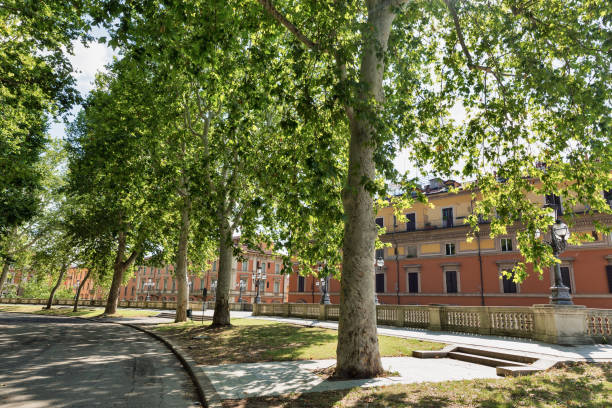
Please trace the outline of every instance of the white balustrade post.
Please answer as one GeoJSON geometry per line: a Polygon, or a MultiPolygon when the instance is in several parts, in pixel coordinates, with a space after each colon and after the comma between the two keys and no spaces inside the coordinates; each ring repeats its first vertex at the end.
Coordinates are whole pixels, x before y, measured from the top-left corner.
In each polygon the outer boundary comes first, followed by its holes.
{"type": "Polygon", "coordinates": [[[429,319],[429,329],[436,331],[441,331],[443,327],[446,323],[445,320],[445,316],[443,316],[443,307],[436,305],[428,305],[429,319]]]}
{"type": "Polygon", "coordinates": [[[478,309],[480,324],[478,329],[478,333],[487,335],[491,334],[491,325],[489,308],[485,306],[480,306],[478,309]]]}
{"type": "Polygon", "coordinates": [[[535,339],[544,342],[565,345],[592,344],[593,340],[587,335],[587,310],[585,306],[573,305],[567,305],[541,304],[532,306],[534,314],[534,325],[535,339]]]}
{"type": "Polygon", "coordinates": [[[396,319],[395,326],[400,327],[404,327],[405,322],[404,317],[404,308],[399,305],[394,306],[394,307],[396,311],[396,319]]]}

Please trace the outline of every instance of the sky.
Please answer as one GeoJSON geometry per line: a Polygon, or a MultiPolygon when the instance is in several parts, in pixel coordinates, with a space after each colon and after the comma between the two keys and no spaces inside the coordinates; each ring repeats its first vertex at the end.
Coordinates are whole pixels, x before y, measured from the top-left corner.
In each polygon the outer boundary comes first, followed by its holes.
{"type": "MultiPolygon", "coordinates": [[[[76,85],[78,90],[84,98],[93,88],[96,73],[100,71],[105,71],[104,66],[111,62],[116,53],[109,47],[105,44],[100,44],[96,42],[89,43],[87,47],[78,41],[73,43],[74,51],[74,55],[68,57],[75,71],[74,76],[76,81],[76,85]]],[[[51,125],[49,132],[52,138],[63,138],[65,130],[65,125],[61,122],[56,122],[51,125]]],[[[101,30],[93,30],[93,35],[98,36],[103,35],[101,30]]],[[[77,113],[80,107],[76,107],[72,110],[72,114],[77,113]]]]}

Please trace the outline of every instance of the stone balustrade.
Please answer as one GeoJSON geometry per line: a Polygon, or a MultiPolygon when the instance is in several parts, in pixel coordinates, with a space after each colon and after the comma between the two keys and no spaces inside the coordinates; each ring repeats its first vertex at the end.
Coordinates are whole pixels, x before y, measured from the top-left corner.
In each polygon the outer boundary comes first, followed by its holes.
{"type": "MultiPolygon", "coordinates": [[[[377,305],[377,320],[379,324],[400,327],[422,328],[437,331],[449,331],[524,338],[559,344],[574,344],[607,343],[612,340],[612,309],[590,309],[583,306],[561,306],[544,304],[528,307],[506,306],[458,306],[436,305],[423,306],[417,305],[377,305]]],[[[270,304],[230,303],[230,311],[253,311],[253,315],[294,317],[338,321],[341,308],[336,304],[325,305],[298,303],[270,304]]],[[[176,310],[176,302],[165,301],[118,301],[118,307],[169,310],[176,310]]],[[[0,303],[19,304],[46,304],[47,299],[0,298],[0,303]]],[[[106,306],[106,300],[88,300],[80,299],[79,306],[106,306]]],[[[53,305],[73,305],[73,299],[55,299],[53,305]]],[[[203,302],[190,302],[190,307],[194,310],[202,310],[203,302]]],[[[207,302],[206,309],[214,308],[214,302],[207,302]]]]}
{"type": "MultiPolygon", "coordinates": [[[[118,307],[131,308],[155,309],[166,310],[176,310],[176,302],[166,301],[118,301],[118,307]]],[[[9,298],[0,298],[0,303],[17,304],[38,304],[45,305],[48,299],[9,298]]],[[[102,307],[106,306],[106,300],[95,300],[79,299],[79,306],[95,306],[102,307]]],[[[248,303],[230,303],[230,310],[235,311],[252,311],[252,304],[248,303]]],[[[54,299],[53,305],[67,305],[71,306],[75,303],[73,299],[54,299]]],[[[193,301],[189,303],[189,307],[194,310],[202,310],[203,302],[193,301]]],[[[214,302],[208,301],[206,307],[208,309],[214,308],[214,302]]]]}
{"type": "MultiPolygon", "coordinates": [[[[424,306],[414,305],[377,305],[377,324],[399,327],[422,328],[437,331],[447,331],[524,338],[557,344],[579,344],[608,343],[612,337],[612,309],[590,309],[580,306],[535,305],[530,307],[504,306],[457,306],[435,305],[424,306]]],[[[317,319],[318,320],[338,320],[340,311],[338,305],[300,304],[253,304],[253,314],[263,316],[278,316],[317,319]]]]}

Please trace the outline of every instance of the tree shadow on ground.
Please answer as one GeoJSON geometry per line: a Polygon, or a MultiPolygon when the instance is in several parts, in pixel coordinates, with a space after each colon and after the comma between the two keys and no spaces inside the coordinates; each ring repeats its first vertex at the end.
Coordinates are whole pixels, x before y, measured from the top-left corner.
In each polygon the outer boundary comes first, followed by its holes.
{"type": "MultiPolygon", "coordinates": [[[[337,339],[336,333],[321,329],[283,324],[273,324],[262,326],[234,326],[222,328],[182,330],[171,335],[184,346],[191,350],[191,354],[199,364],[212,365],[294,360],[303,358],[303,353],[314,347],[319,348],[319,352],[324,354],[326,358],[334,358],[337,339]]],[[[164,335],[171,334],[165,331],[164,335]]]]}
{"type": "Polygon", "coordinates": [[[91,407],[96,406],[174,406],[186,400],[175,396],[185,394],[188,402],[194,400],[196,394],[191,381],[174,355],[168,351],[164,345],[138,331],[122,326],[93,323],[87,320],[33,315],[0,317],[0,348],[3,352],[2,364],[0,364],[0,406],[7,407],[38,406],[52,407],[67,406],[91,407]]]}
{"type": "Polygon", "coordinates": [[[284,396],[262,397],[240,400],[224,401],[225,408],[257,408],[270,407],[289,408],[360,407],[376,408],[381,407],[435,408],[477,407],[482,408],[511,408],[519,406],[539,408],[559,407],[607,408],[612,406],[612,363],[592,365],[580,363],[536,375],[516,378],[504,378],[489,380],[449,381],[451,382],[397,385],[365,389],[356,388],[349,390],[344,390],[284,396]]]}

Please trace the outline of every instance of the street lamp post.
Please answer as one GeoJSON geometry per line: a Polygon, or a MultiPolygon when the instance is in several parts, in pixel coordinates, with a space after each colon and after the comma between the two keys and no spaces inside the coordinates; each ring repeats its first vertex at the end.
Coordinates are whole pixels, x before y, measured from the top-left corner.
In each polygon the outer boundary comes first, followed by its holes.
{"type": "Polygon", "coordinates": [[[252,273],[252,277],[253,283],[254,283],[256,288],[256,292],[255,303],[259,304],[260,302],[261,304],[260,290],[261,280],[265,281],[267,277],[266,272],[262,271],[262,267],[261,267],[258,262],[256,270],[257,271],[252,273]]]}
{"type": "MultiPolygon", "coordinates": [[[[328,287],[329,289],[329,274],[325,274],[327,275],[323,278],[320,278],[321,290],[323,294],[320,303],[323,304],[331,304],[328,287]]],[[[324,268],[322,265],[318,265],[319,277],[324,268]]]]}
{"type": "Polygon", "coordinates": [[[146,301],[149,302],[150,300],[150,294],[149,292],[152,286],[156,285],[155,284],[150,277],[149,279],[148,277],[148,281],[143,284],[146,286],[147,286],[147,292],[146,301]]]}
{"type": "Polygon", "coordinates": [[[239,289],[239,294],[238,303],[242,303],[242,293],[246,288],[246,282],[242,280],[241,279],[237,285],[239,289]]]}
{"type": "MultiPolygon", "coordinates": [[[[383,266],[384,266],[384,261],[382,257],[379,257],[376,261],[376,266],[379,271],[381,271],[383,266]]],[[[376,282],[375,285],[375,304],[379,305],[379,301],[377,296],[376,287],[376,282]]]]}
{"type": "Polygon", "coordinates": [[[214,302],[215,300],[216,302],[216,293],[217,281],[213,281],[212,283],[211,281],[211,290],[214,302]]]}
{"type": "MultiPolygon", "coordinates": [[[[559,264],[558,262],[554,266],[554,286],[551,287],[550,303],[560,305],[573,305],[573,302],[568,287],[564,285],[559,264]]],[[[558,258],[560,254],[565,250],[570,233],[567,225],[562,220],[557,219],[550,229],[551,231],[551,239],[550,244],[552,248],[554,256],[558,258]]]]}
{"type": "Polygon", "coordinates": [[[289,283],[290,276],[291,275],[285,275],[283,282],[283,290],[282,303],[285,303],[285,286],[286,288],[288,281],[289,283]]]}
{"type": "Polygon", "coordinates": [[[73,285],[75,293],[74,299],[76,300],[77,298],[78,288],[80,284],[80,280],[76,280],[73,285]]]}

